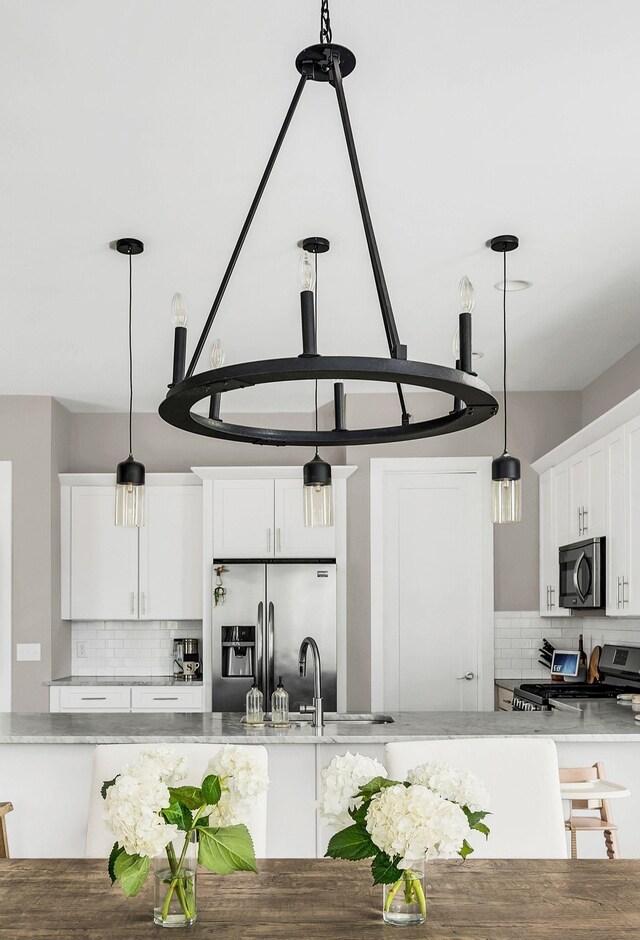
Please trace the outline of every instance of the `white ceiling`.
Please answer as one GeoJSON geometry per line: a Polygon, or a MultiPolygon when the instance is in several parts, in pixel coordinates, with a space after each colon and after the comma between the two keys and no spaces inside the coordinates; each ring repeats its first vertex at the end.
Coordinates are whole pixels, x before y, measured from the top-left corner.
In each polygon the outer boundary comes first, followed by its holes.
{"type": "MultiPolygon", "coordinates": [[[[484,246],[489,237],[507,232],[519,235],[522,247],[510,257],[510,277],[533,280],[532,290],[510,295],[511,387],[523,389],[580,389],[640,341],[639,162],[640,2],[626,0],[332,0],[333,39],[354,49],[359,65],[345,85],[369,200],[398,325],[410,357],[451,363],[459,277],[467,273],[476,287],[475,346],[484,352],[479,375],[495,387],[500,383],[500,257],[484,246]]],[[[190,345],[195,342],[298,78],[293,62],[299,49],[318,41],[318,0],[0,0],[1,251],[2,359],[0,394],[54,394],[75,410],[125,410],[127,405],[126,305],[128,261],[108,248],[111,239],[130,234],[144,239],[147,251],[134,261],[136,410],[154,411],[170,379],[172,340],[169,303],[175,290],[183,291],[190,310],[190,345]]],[[[333,251],[320,259],[319,338],[321,352],[385,354],[385,344],[333,90],[328,85],[309,83],[213,331],[226,343],[227,362],[299,353],[296,240],[311,233],[330,237],[333,251]]],[[[236,392],[235,410],[306,410],[312,404],[290,388],[236,392]]]]}

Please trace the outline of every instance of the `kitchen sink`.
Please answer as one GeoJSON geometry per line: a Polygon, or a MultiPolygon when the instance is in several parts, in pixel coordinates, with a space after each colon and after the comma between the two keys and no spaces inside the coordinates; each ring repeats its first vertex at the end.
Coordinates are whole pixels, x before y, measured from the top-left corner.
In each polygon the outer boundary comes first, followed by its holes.
{"type": "MultiPolygon", "coordinates": [[[[394,719],[388,715],[377,713],[324,713],[324,721],[325,725],[337,723],[347,722],[351,724],[368,725],[381,725],[394,723],[394,719]]],[[[291,725],[296,726],[303,726],[306,724],[310,724],[313,716],[312,713],[295,713],[291,712],[289,717],[291,725]]],[[[265,713],[265,722],[268,724],[271,720],[271,713],[265,713]]],[[[245,724],[245,716],[240,720],[245,724]]]]}

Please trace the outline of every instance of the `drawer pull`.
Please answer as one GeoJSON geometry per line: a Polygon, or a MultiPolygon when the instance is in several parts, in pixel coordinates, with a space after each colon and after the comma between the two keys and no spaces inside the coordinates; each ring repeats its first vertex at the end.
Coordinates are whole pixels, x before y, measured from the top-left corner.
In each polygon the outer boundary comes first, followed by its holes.
{"type": "Polygon", "coordinates": [[[85,701],[104,701],[106,700],[106,696],[82,696],[82,700],[85,701]]]}
{"type": "Polygon", "coordinates": [[[157,696],[152,700],[157,701],[177,701],[179,697],[175,696],[171,697],[165,696],[157,697],[157,696]]]}

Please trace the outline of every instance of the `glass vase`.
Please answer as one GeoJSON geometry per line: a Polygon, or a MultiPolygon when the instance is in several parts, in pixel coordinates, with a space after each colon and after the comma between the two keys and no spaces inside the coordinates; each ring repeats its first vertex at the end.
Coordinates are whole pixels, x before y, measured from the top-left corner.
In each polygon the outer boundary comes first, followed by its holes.
{"type": "Polygon", "coordinates": [[[195,833],[191,833],[188,839],[178,838],[168,844],[164,850],[153,861],[154,887],[154,923],[164,927],[186,927],[195,923],[197,917],[196,902],[197,844],[195,833]]]}
{"type": "Polygon", "coordinates": [[[404,870],[401,878],[396,883],[383,885],[383,919],[388,924],[396,926],[415,926],[423,923],[426,918],[425,877],[425,861],[414,863],[411,869],[404,870]]]}

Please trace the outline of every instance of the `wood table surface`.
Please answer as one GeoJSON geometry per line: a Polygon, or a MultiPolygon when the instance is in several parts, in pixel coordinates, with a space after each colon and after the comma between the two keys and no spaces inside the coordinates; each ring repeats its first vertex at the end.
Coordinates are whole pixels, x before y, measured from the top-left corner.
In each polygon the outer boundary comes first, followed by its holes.
{"type": "MultiPolygon", "coordinates": [[[[261,938],[290,940],[391,938],[404,935],[425,940],[572,940],[623,940],[640,937],[640,860],[576,860],[568,861],[508,860],[454,860],[429,863],[427,871],[427,921],[423,926],[399,929],[383,924],[381,913],[381,887],[372,888],[367,863],[352,863],[320,859],[261,860],[259,875],[238,873],[223,878],[200,869],[197,882],[198,920],[193,927],[178,932],[177,936],[234,940],[261,938]]],[[[119,888],[110,886],[104,861],[79,859],[0,860],[0,939],[5,940],[104,940],[161,937],[163,929],[152,924],[153,887],[151,874],[138,898],[126,899],[119,888]]]]}

